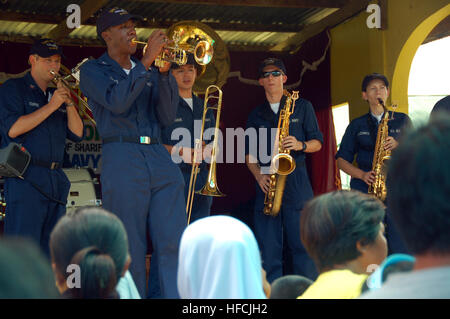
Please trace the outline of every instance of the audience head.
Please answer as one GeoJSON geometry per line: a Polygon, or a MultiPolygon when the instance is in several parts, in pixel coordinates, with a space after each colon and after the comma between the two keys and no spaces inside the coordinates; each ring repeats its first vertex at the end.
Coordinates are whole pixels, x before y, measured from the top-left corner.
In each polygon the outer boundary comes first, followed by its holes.
{"type": "Polygon", "coordinates": [[[387,257],[383,262],[367,279],[364,285],[363,284],[362,292],[369,290],[375,290],[381,288],[382,284],[386,281],[389,276],[394,273],[405,272],[411,271],[414,267],[415,257],[405,254],[394,254],[387,257]]]}
{"type": "Polygon", "coordinates": [[[425,254],[446,255],[450,254],[450,203],[449,199],[450,188],[450,115],[441,114],[441,116],[431,119],[428,124],[406,134],[397,148],[393,153],[389,164],[387,178],[388,202],[393,218],[411,253],[415,256],[425,254]]]}
{"type": "Polygon", "coordinates": [[[315,263],[317,268],[320,273],[338,268],[348,268],[357,273],[368,273],[370,266],[374,264],[379,265],[385,258],[387,254],[387,246],[382,222],[384,215],[384,205],[375,197],[354,191],[335,191],[317,197],[307,203],[301,215],[301,241],[315,263]]]}
{"type": "Polygon", "coordinates": [[[181,299],[195,299],[200,298],[209,299],[213,298],[224,299],[252,299],[265,298],[262,279],[262,269],[259,250],[256,240],[251,230],[243,222],[231,217],[220,215],[203,218],[196,221],[188,226],[182,235],[179,254],[178,277],[178,289],[181,299]]]}
{"type": "Polygon", "coordinates": [[[52,264],[55,274],[58,288],[69,298],[111,298],[116,295],[115,290],[116,285],[127,269],[130,262],[126,232],[122,223],[116,216],[100,208],[83,208],[61,218],[51,233],[50,242],[50,249],[52,260],[52,264]],[[68,268],[69,264],[79,266],[80,274],[80,284],[78,288],[72,277],[68,278],[71,274],[75,274],[75,268],[68,268]],[[71,280],[71,288],[66,284],[71,280]]]}
{"type": "Polygon", "coordinates": [[[295,299],[303,294],[306,290],[313,282],[313,281],[308,278],[298,275],[288,275],[275,279],[271,286],[271,290],[270,299],[295,299]]]}
{"type": "Polygon", "coordinates": [[[448,112],[446,113],[450,114],[450,95],[447,96],[439,100],[434,106],[430,114],[431,119],[432,118],[436,117],[440,117],[440,114],[443,113],[448,112]]]}
{"type": "Polygon", "coordinates": [[[39,248],[34,242],[24,239],[18,239],[9,238],[0,240],[0,299],[28,299],[59,298],[58,290],[56,288],[51,266],[47,259],[42,253],[39,248]]]}

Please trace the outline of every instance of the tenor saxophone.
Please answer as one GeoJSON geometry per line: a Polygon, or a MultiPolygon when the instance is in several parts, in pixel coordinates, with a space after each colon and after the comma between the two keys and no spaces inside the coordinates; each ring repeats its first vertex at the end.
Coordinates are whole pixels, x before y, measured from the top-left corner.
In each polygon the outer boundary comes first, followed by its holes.
{"type": "Polygon", "coordinates": [[[375,173],[375,182],[370,185],[369,188],[368,193],[373,195],[382,201],[384,201],[386,197],[387,193],[386,183],[387,169],[387,162],[391,156],[391,150],[384,150],[384,146],[387,136],[388,138],[388,128],[389,114],[388,110],[384,106],[383,100],[379,99],[380,104],[382,105],[385,110],[384,115],[378,127],[376,142],[373,160],[372,165],[372,169],[375,173]]]}
{"type": "Polygon", "coordinates": [[[284,106],[280,113],[277,129],[277,137],[274,149],[278,149],[278,153],[273,158],[271,162],[272,172],[273,172],[270,176],[270,184],[268,192],[266,193],[263,212],[267,215],[275,217],[279,214],[287,176],[295,169],[296,165],[295,161],[290,154],[290,150],[282,148],[282,140],[289,135],[289,124],[290,116],[293,114],[295,106],[295,102],[298,98],[298,91],[294,91],[290,95],[287,90],[283,90],[286,97],[286,101],[284,106]]]}

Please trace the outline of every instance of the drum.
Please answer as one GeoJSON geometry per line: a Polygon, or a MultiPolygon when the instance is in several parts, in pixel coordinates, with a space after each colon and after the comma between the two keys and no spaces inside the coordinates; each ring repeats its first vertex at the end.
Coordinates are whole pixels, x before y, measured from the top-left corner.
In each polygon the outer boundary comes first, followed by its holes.
{"type": "Polygon", "coordinates": [[[98,207],[102,206],[101,197],[100,185],[97,177],[94,173],[91,168],[64,168],[63,170],[71,183],[69,194],[67,200],[67,212],[72,211],[80,207],[91,207],[93,206],[98,207]]]}

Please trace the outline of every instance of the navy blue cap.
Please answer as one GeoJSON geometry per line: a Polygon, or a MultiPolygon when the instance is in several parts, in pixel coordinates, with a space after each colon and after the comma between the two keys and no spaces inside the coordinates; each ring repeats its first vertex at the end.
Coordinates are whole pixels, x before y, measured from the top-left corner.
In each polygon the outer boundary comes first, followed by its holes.
{"type": "MultiPolygon", "coordinates": [[[[192,53],[187,53],[187,61],[185,65],[194,65],[196,68],[199,67],[198,63],[195,61],[194,56],[192,53]]],[[[171,69],[177,69],[181,67],[176,63],[172,63],[171,65],[171,69]]]]}
{"type": "Polygon", "coordinates": [[[134,20],[142,20],[143,18],[137,15],[133,15],[129,13],[124,9],[118,7],[114,7],[103,11],[100,15],[97,20],[97,34],[101,39],[101,33],[107,29],[112,26],[116,26],[126,22],[131,19],[134,20]]]}
{"type": "Polygon", "coordinates": [[[47,38],[43,38],[35,41],[32,46],[29,53],[30,55],[35,54],[36,54],[41,57],[45,58],[58,54],[61,56],[63,56],[62,52],[62,48],[55,43],[54,40],[47,38]]]}
{"type": "Polygon", "coordinates": [[[259,78],[263,77],[263,70],[265,67],[273,65],[274,66],[280,69],[286,76],[286,69],[284,64],[282,60],[275,58],[268,58],[261,62],[261,63],[258,70],[258,74],[259,78]]]}
{"type": "Polygon", "coordinates": [[[385,76],[381,74],[377,73],[371,73],[373,74],[366,75],[363,80],[362,83],[362,91],[366,93],[366,89],[370,82],[376,79],[382,80],[385,84],[388,89],[389,87],[389,82],[385,76]]]}

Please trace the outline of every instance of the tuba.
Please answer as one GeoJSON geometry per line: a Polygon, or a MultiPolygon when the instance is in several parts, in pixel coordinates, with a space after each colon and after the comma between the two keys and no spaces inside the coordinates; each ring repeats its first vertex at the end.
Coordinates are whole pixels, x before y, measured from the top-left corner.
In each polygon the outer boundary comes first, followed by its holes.
{"type": "Polygon", "coordinates": [[[188,225],[190,221],[191,214],[194,197],[194,193],[207,196],[221,197],[225,196],[219,189],[217,184],[216,169],[216,154],[218,147],[218,137],[220,118],[222,103],[222,91],[217,85],[211,85],[206,89],[204,101],[204,107],[200,134],[200,138],[195,140],[194,153],[193,159],[187,199],[186,211],[188,218],[188,225]],[[211,156],[211,161],[207,181],[201,190],[195,192],[195,186],[199,168],[196,164],[196,151],[202,148],[204,128],[205,121],[208,109],[213,109],[217,110],[216,119],[216,124],[214,134],[214,138],[211,156]],[[208,106],[209,99],[218,99],[217,106],[208,106]],[[218,95],[213,95],[211,91],[213,89],[217,90],[218,95]]]}
{"type": "Polygon", "coordinates": [[[265,205],[263,210],[264,214],[276,217],[280,211],[283,194],[287,177],[296,167],[295,161],[290,154],[290,150],[284,149],[282,145],[282,140],[289,135],[289,124],[290,116],[293,114],[295,106],[295,101],[299,98],[298,91],[294,91],[290,95],[287,90],[283,90],[286,97],[286,101],[284,106],[280,113],[277,130],[277,134],[274,149],[278,149],[278,153],[273,158],[271,163],[273,174],[270,175],[270,184],[268,192],[266,194],[264,203],[265,205]]]}
{"type": "Polygon", "coordinates": [[[372,169],[375,173],[375,182],[369,186],[368,193],[373,195],[382,201],[384,201],[386,197],[387,193],[386,183],[387,163],[391,156],[391,151],[384,150],[384,143],[388,135],[388,121],[394,119],[393,118],[393,112],[390,120],[389,117],[389,113],[387,109],[384,104],[383,100],[380,97],[378,100],[383,107],[385,111],[384,115],[379,124],[377,134],[373,160],[372,165],[372,169]]]}

